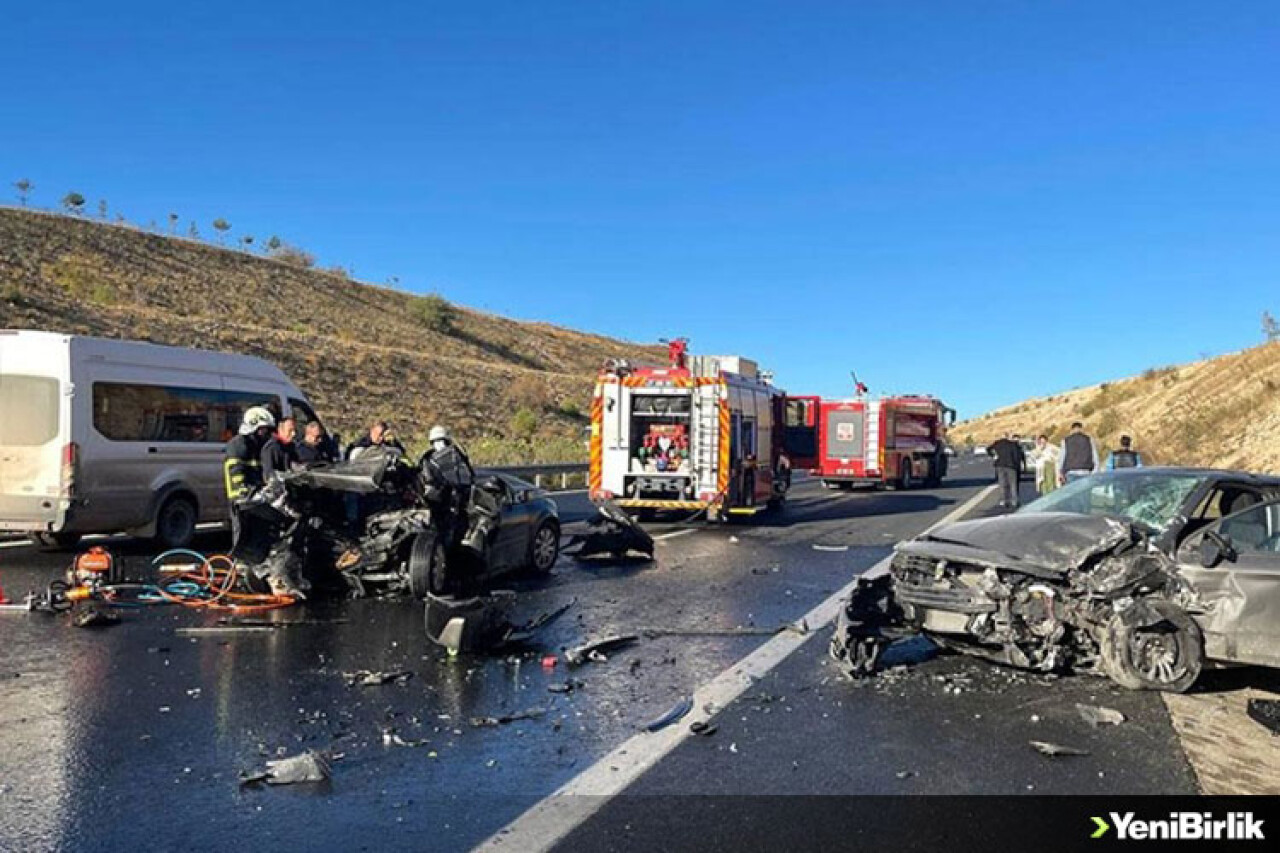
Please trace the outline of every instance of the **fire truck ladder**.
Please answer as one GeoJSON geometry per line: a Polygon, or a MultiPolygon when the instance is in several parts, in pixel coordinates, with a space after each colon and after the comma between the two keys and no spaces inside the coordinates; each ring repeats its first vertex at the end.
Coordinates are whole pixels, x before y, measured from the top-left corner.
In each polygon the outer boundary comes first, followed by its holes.
{"type": "Polygon", "coordinates": [[[695,476],[695,494],[710,490],[715,491],[715,474],[718,468],[719,442],[719,409],[717,396],[718,386],[713,384],[705,384],[694,389],[692,410],[694,425],[693,471],[695,476]]]}

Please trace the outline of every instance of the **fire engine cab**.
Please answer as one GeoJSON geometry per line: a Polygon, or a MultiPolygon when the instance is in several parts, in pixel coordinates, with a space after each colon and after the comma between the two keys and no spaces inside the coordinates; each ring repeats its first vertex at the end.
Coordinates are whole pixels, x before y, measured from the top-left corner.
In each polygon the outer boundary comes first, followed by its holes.
{"type": "Polygon", "coordinates": [[[790,464],[786,453],[785,430],[780,428],[787,399],[750,360],[737,356],[694,356],[687,352],[687,340],[670,341],[667,367],[634,367],[624,362],[610,361],[598,376],[591,407],[590,490],[593,500],[610,499],[625,507],[643,510],[705,511],[709,519],[722,520],[729,514],[751,514],[784,501],[790,483],[790,464]]]}
{"type": "Polygon", "coordinates": [[[849,488],[860,483],[909,489],[918,485],[937,486],[946,475],[948,458],[945,452],[946,427],[955,419],[955,411],[932,396],[906,395],[869,399],[828,400],[815,397],[792,398],[788,412],[788,430],[812,429],[815,453],[808,457],[792,459],[795,467],[808,469],[829,488],[849,488]]]}

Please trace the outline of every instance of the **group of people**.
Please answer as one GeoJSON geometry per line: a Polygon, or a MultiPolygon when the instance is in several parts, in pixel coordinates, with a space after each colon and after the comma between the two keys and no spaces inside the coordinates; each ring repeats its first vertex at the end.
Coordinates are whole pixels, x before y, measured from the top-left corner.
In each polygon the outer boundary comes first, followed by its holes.
{"type": "MultiPolygon", "coordinates": [[[[224,477],[234,544],[239,538],[240,527],[239,512],[244,503],[273,476],[314,466],[354,460],[376,447],[402,456],[408,452],[385,420],[374,421],[366,433],[343,451],[318,420],[306,422],[302,441],[297,441],[297,422],[291,417],[277,419],[269,408],[254,406],[245,411],[238,433],[224,447],[224,477]]],[[[447,428],[437,425],[431,428],[428,437],[429,447],[419,461],[427,501],[445,516],[454,517],[474,480],[474,471],[465,452],[455,444],[447,428]]],[[[266,578],[274,593],[298,598],[305,597],[292,578],[274,577],[266,578]]]]}
{"type": "Polygon", "coordinates": [[[993,459],[998,483],[1001,490],[1001,508],[1015,509],[1020,505],[1018,485],[1022,471],[1029,467],[1034,470],[1037,494],[1044,495],[1067,483],[1100,471],[1144,466],[1141,453],[1134,448],[1131,436],[1120,436],[1118,448],[1110,452],[1101,463],[1096,441],[1085,431],[1082,423],[1078,421],[1071,424],[1070,430],[1059,447],[1052,444],[1045,434],[1038,435],[1031,451],[1024,450],[1020,435],[1009,432],[986,449],[993,459]]]}

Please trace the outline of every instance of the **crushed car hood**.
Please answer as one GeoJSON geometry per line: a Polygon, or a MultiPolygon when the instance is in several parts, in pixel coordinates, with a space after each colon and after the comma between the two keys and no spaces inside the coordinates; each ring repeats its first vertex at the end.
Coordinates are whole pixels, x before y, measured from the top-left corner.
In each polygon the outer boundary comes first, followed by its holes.
{"type": "Polygon", "coordinates": [[[1068,513],[1028,513],[961,522],[945,526],[899,546],[899,552],[1022,570],[1029,574],[1049,577],[1060,576],[1080,566],[1092,556],[1110,551],[1125,543],[1135,541],[1139,534],[1132,524],[1119,518],[1068,513]]]}

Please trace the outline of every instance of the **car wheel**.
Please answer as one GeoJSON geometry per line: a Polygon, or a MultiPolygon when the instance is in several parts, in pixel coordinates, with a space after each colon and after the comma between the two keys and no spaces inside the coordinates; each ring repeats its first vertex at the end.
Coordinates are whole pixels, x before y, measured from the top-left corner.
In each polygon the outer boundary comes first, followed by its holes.
{"type": "Polygon", "coordinates": [[[63,550],[73,548],[82,539],[81,534],[75,533],[36,533],[30,535],[30,539],[40,550],[63,550]]]}
{"type": "Polygon", "coordinates": [[[418,599],[425,599],[429,593],[436,595],[447,595],[452,592],[453,584],[448,574],[445,550],[437,535],[433,531],[416,535],[411,549],[408,564],[411,593],[418,599]]]}
{"type": "Polygon", "coordinates": [[[1150,605],[1162,617],[1156,624],[1136,625],[1115,616],[1107,626],[1101,640],[1101,658],[1105,672],[1117,683],[1129,689],[1158,690],[1179,693],[1186,691],[1198,678],[1203,665],[1203,641],[1198,625],[1183,611],[1171,603],[1151,600],[1150,605]]]}
{"type": "Polygon", "coordinates": [[[194,536],[198,515],[194,502],[187,497],[176,496],[168,499],[164,502],[157,513],[155,523],[155,541],[161,546],[167,549],[182,548],[189,544],[194,536]]]}
{"type": "Polygon", "coordinates": [[[527,564],[531,571],[541,576],[550,573],[556,562],[559,553],[560,533],[558,526],[554,521],[546,520],[538,527],[530,543],[527,564]]]}

